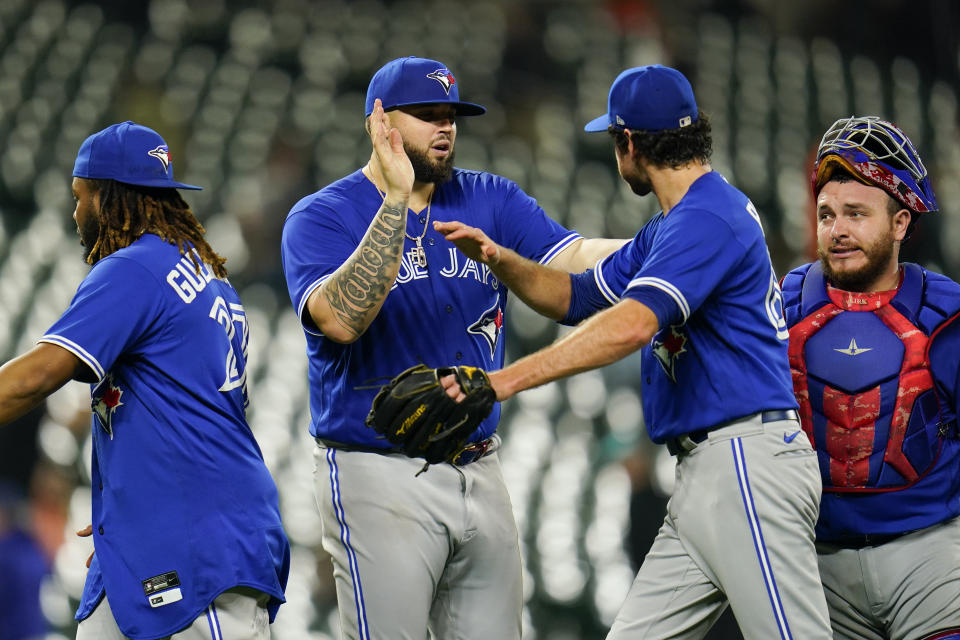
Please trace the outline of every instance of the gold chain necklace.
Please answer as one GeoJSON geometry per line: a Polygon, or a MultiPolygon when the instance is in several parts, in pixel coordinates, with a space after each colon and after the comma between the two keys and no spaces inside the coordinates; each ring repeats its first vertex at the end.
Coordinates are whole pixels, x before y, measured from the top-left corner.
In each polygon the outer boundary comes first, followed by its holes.
{"type": "MultiPolygon", "coordinates": [[[[426,210],[426,214],[424,222],[424,228],[422,232],[418,237],[414,237],[408,234],[405,229],[404,233],[405,237],[415,242],[416,246],[413,250],[413,257],[422,269],[427,267],[427,261],[425,252],[422,243],[428,228],[430,218],[432,202],[432,197],[436,187],[429,194],[426,210]]],[[[383,200],[385,200],[385,194],[376,183],[370,180],[383,200]]]]}

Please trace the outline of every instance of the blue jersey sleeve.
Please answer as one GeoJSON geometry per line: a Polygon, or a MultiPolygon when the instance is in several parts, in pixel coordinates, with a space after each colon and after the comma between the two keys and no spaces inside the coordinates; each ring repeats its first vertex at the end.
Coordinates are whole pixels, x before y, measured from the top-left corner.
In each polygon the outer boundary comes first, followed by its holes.
{"type": "Polygon", "coordinates": [[[347,260],[359,244],[359,239],[340,222],[336,214],[330,207],[315,202],[296,207],[290,213],[283,227],[281,259],[289,294],[304,328],[312,333],[319,334],[319,330],[304,309],[309,295],[328,277],[347,260]]]}
{"type": "Polygon", "coordinates": [[[643,264],[645,257],[645,239],[656,223],[656,219],[643,227],[635,238],[612,254],[599,262],[596,269],[596,282],[600,292],[611,305],[619,301],[622,294],[638,269],[643,264]]]}
{"type": "Polygon", "coordinates": [[[613,253],[601,259],[594,269],[590,269],[581,274],[571,274],[571,300],[566,316],[561,320],[561,324],[574,325],[600,310],[612,306],[620,300],[619,296],[642,260],[642,245],[635,239],[613,253]]]}
{"type": "Polygon", "coordinates": [[[163,303],[162,296],[157,295],[159,286],[155,276],[135,261],[118,256],[111,256],[98,262],[83,281],[68,308],[39,341],[58,345],[73,353],[92,370],[98,381],[110,370],[121,353],[136,355],[138,343],[142,337],[160,329],[156,324],[163,303]]]}
{"type": "Polygon", "coordinates": [[[692,208],[677,211],[673,216],[665,216],[641,261],[641,266],[624,289],[622,296],[634,299],[644,304],[656,314],[660,327],[684,323],[727,277],[731,269],[744,258],[744,250],[730,226],[719,216],[711,212],[692,208]]]}
{"type": "Polygon", "coordinates": [[[569,230],[548,216],[536,201],[522,190],[516,183],[501,177],[497,177],[504,192],[504,198],[497,225],[498,242],[523,256],[543,264],[547,263],[581,236],[577,233],[569,230]]]}

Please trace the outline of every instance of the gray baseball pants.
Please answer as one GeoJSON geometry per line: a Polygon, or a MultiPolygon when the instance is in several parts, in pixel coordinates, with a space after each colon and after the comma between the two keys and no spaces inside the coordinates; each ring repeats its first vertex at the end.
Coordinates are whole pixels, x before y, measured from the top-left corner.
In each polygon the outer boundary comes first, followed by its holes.
{"type": "Polygon", "coordinates": [[[828,543],[817,543],[819,564],[836,640],[881,640],[894,639],[917,640],[950,629],[960,630],[960,517],[905,535],[879,546],[870,546],[859,549],[842,548],[828,543]]]}
{"type": "Polygon", "coordinates": [[[430,631],[436,638],[464,640],[520,640],[523,594],[517,526],[497,455],[493,453],[462,467],[439,463],[418,476],[424,461],[401,455],[331,449],[318,445],[315,451],[315,490],[323,528],[322,545],[332,558],[342,639],[426,640],[430,631]]]}
{"type": "Polygon", "coordinates": [[[831,637],[827,607],[818,572],[814,535],[822,486],[814,450],[794,419],[763,424],[758,416],[712,431],[704,442],[678,457],[675,490],[669,502],[664,524],[644,561],[609,634],[607,640],[701,640],[729,603],[746,640],[826,640],[831,637]]]}

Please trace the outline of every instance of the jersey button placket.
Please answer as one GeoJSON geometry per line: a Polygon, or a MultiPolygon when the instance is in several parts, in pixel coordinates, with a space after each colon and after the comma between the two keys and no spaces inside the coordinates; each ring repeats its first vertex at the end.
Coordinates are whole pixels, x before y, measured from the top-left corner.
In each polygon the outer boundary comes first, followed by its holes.
{"type": "Polygon", "coordinates": [[[99,526],[98,531],[99,534],[102,535],[104,534],[104,530],[103,526],[99,526]]]}

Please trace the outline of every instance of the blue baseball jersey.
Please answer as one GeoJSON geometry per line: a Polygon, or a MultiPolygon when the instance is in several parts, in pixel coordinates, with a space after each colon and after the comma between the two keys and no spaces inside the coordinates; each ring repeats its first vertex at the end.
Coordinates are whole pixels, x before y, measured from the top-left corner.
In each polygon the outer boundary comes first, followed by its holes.
{"type": "MultiPolygon", "coordinates": [[[[364,236],[384,200],[375,186],[360,170],[299,201],[289,212],[283,229],[282,257],[290,298],[306,333],[313,436],[341,443],[383,448],[390,445],[364,423],[378,385],[418,362],[428,366],[469,365],[489,369],[501,368],[504,357],[503,325],[508,293],[486,266],[467,258],[431,226],[433,221],[457,220],[483,230],[492,240],[528,258],[545,263],[580,237],[549,218],[536,202],[511,181],[489,173],[454,169],[452,179],[436,187],[429,208],[417,214],[408,212],[406,245],[397,278],[376,318],[361,337],[351,344],[340,344],[324,337],[305,308],[308,296],[350,257],[364,236]],[[413,258],[414,238],[421,236],[428,266],[423,267],[413,258]]],[[[471,437],[472,442],[488,438],[497,427],[499,404],[471,437]]]]}
{"type": "Polygon", "coordinates": [[[147,235],[96,263],[80,286],[68,309],[40,340],[66,348],[84,362],[100,381],[92,385],[92,519],[95,553],[76,618],[87,618],[106,592],[117,624],[125,636],[139,640],[168,636],[192,623],[221,592],[236,586],[249,586],[271,595],[271,621],[282,601],[289,567],[289,545],[281,524],[276,487],[245,417],[248,328],[244,308],[231,284],[215,277],[207,264],[197,273],[191,258],[155,235],[147,235]]]}
{"type": "Polygon", "coordinates": [[[757,212],[747,197],[714,171],[697,179],[668,215],[659,214],[644,225],[636,237],[585,275],[573,277],[574,296],[594,308],[613,305],[625,297],[637,300],[655,312],[660,329],[641,355],[642,398],[647,428],[655,443],[766,410],[796,408],[787,356],[787,333],[782,313],[782,301],[757,212]]]}

